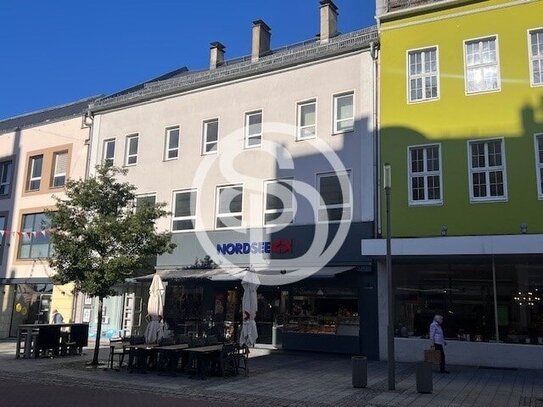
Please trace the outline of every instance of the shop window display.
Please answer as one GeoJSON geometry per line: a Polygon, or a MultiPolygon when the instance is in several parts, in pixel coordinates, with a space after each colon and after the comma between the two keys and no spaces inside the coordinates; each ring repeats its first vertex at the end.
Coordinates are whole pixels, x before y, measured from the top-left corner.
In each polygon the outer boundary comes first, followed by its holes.
{"type": "Polygon", "coordinates": [[[357,290],[348,288],[294,288],[291,292],[291,303],[290,312],[286,317],[286,324],[285,331],[290,332],[320,334],[358,335],[359,326],[357,290]]]}
{"type": "Polygon", "coordinates": [[[543,298],[543,267],[536,265],[503,264],[497,259],[495,263],[496,276],[497,316],[495,315],[492,264],[490,258],[487,263],[471,264],[441,264],[395,265],[393,275],[395,298],[395,336],[427,338],[429,326],[435,314],[445,315],[444,327],[445,335],[448,339],[483,342],[496,342],[495,320],[498,320],[499,342],[533,344],[543,344],[543,323],[541,298],[543,298]]]}

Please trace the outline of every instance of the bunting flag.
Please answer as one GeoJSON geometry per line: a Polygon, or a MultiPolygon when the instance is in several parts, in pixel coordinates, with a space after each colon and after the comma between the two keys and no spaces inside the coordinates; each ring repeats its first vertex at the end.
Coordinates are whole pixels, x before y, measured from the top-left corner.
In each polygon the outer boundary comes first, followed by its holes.
{"type": "Polygon", "coordinates": [[[7,229],[0,229],[0,239],[7,238],[7,239],[11,237],[13,238],[17,237],[21,238],[23,237],[29,239],[33,237],[38,237],[43,235],[44,237],[49,236],[54,232],[54,229],[50,228],[46,229],[33,231],[14,231],[7,229]]]}

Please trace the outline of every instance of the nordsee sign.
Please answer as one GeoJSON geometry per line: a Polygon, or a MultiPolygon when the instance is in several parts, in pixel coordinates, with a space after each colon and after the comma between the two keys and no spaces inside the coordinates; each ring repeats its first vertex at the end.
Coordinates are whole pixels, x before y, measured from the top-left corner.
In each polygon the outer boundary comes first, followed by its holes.
{"type": "Polygon", "coordinates": [[[279,240],[260,242],[247,242],[225,243],[217,244],[217,252],[222,255],[247,254],[271,254],[269,253],[279,254],[292,253],[292,240],[279,239],[279,240]]]}

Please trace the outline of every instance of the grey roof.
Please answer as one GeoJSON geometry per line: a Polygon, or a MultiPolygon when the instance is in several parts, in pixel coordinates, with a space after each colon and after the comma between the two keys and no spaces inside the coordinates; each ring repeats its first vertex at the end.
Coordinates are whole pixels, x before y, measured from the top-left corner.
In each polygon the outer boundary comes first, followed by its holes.
{"type": "Polygon", "coordinates": [[[40,124],[62,120],[79,116],[88,110],[89,104],[104,95],[98,95],[66,104],[45,109],[5,119],[0,121],[0,134],[13,131],[19,128],[23,128],[35,126],[40,124]]]}
{"type": "Polygon", "coordinates": [[[225,61],[219,68],[184,73],[167,79],[151,81],[130,89],[100,99],[91,104],[90,109],[95,112],[111,109],[136,103],[155,98],[182,92],[220,83],[260,74],[309,62],[368,48],[371,42],[378,42],[378,36],[377,27],[373,26],[361,30],[339,35],[331,39],[328,43],[322,44],[316,38],[302,43],[273,50],[270,54],[260,58],[257,62],[251,62],[251,56],[225,61]]]}
{"type": "Polygon", "coordinates": [[[403,9],[407,9],[413,7],[430,4],[442,2],[446,0],[388,0],[388,12],[390,12],[403,9]]]}

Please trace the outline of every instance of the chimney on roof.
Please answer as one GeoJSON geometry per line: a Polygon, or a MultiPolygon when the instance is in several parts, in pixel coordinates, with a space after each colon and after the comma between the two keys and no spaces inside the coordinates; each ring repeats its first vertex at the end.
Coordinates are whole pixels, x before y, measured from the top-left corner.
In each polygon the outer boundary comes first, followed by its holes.
{"type": "Polygon", "coordinates": [[[337,35],[337,23],[338,9],[332,0],[320,0],[320,43],[328,43],[330,38],[332,38],[337,35]]]}
{"type": "Polygon", "coordinates": [[[223,64],[224,62],[225,47],[222,43],[218,42],[212,42],[210,45],[210,69],[215,69],[223,64]]]}
{"type": "Polygon", "coordinates": [[[264,21],[260,20],[253,21],[252,36],[252,55],[251,60],[254,62],[259,60],[259,58],[265,55],[270,52],[271,38],[271,29],[264,21]]]}

